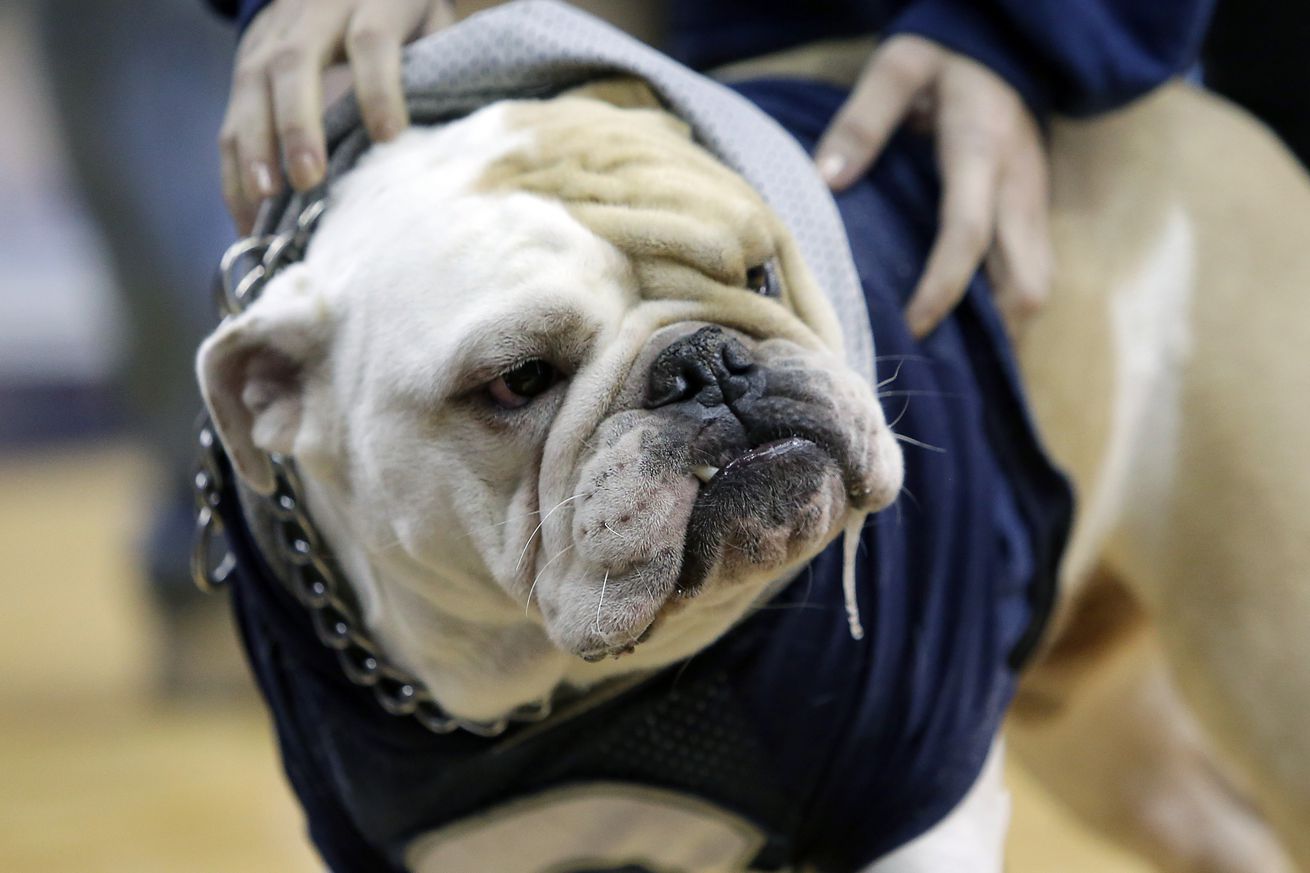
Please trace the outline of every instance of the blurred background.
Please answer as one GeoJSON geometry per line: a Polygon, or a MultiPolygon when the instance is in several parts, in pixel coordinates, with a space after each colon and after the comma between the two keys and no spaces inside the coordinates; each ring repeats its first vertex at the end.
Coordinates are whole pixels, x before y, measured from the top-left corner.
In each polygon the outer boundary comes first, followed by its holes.
{"type": "MultiPolygon", "coordinates": [[[[285,787],[267,722],[235,648],[224,595],[201,596],[189,581],[191,430],[199,406],[191,374],[191,351],[212,323],[213,269],[232,232],[218,194],[215,138],[225,98],[235,34],[194,0],[6,0],[0,4],[0,268],[0,739],[0,869],[12,873],[203,870],[245,872],[319,870],[304,838],[300,813],[285,787]]],[[[1306,159],[1307,62],[1296,54],[1310,41],[1310,10],[1271,0],[1222,4],[1205,58],[1208,81],[1269,120],[1306,159]]],[[[1010,869],[1016,873],[1147,870],[1082,830],[1016,770],[1016,821],[1010,869]]]]}

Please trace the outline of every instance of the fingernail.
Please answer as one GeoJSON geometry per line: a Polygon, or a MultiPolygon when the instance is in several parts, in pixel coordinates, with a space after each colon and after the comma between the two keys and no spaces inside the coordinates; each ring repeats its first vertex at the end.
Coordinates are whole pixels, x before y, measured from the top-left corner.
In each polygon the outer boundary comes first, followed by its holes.
{"type": "Polygon", "coordinates": [[[376,140],[378,142],[387,142],[396,138],[401,132],[402,128],[400,124],[393,120],[388,120],[383,122],[378,126],[376,140]]]}
{"type": "Polygon", "coordinates": [[[305,189],[317,184],[321,177],[322,167],[317,155],[308,149],[298,149],[291,153],[289,171],[298,188],[305,189]]]}
{"type": "Polygon", "coordinates": [[[264,161],[254,161],[251,165],[251,172],[254,179],[256,189],[261,197],[271,197],[276,191],[275,185],[271,169],[264,161]]]}
{"type": "Polygon", "coordinates": [[[830,184],[837,180],[847,166],[848,162],[845,156],[838,153],[829,153],[819,159],[817,166],[820,174],[826,182],[830,184]]]}

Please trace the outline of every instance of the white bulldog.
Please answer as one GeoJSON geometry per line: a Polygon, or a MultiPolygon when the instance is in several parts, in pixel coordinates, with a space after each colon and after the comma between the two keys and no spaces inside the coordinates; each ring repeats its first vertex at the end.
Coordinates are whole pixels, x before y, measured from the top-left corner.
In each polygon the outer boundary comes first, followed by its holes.
{"type": "MultiPolygon", "coordinates": [[[[841,361],[839,333],[783,228],[751,189],[694,144],[668,115],[575,96],[544,102],[502,102],[440,129],[414,130],[368,154],[339,184],[304,260],[280,272],[249,311],[225,324],[201,347],[198,376],[234,468],[255,492],[272,487],[266,452],[295,458],[313,513],[349,579],[368,628],[390,656],[418,676],[451,713],[489,720],[569,686],[581,689],[676,662],[700,650],[786,582],[843,529],[891,503],[901,487],[901,454],[870,386],[841,361]],[[586,140],[609,139],[634,160],[587,166],[586,140]]],[[[1085,497],[1064,572],[1073,616],[1022,700],[1020,750],[1081,812],[1172,869],[1289,871],[1275,838],[1235,795],[1163,674],[1160,644],[1126,632],[1122,605],[1096,634],[1085,630],[1110,589],[1153,608],[1172,665],[1213,734],[1240,760],[1261,803],[1306,864],[1310,855],[1294,823],[1310,820],[1310,655],[1302,629],[1310,613],[1305,505],[1310,485],[1299,449],[1310,434],[1302,404],[1310,304],[1294,284],[1310,275],[1307,251],[1256,211],[1268,234],[1235,236],[1218,183],[1203,193],[1193,184],[1216,165],[1189,144],[1162,160],[1158,136],[1199,129],[1244,155],[1242,187],[1275,189],[1286,226],[1310,217],[1310,189],[1259,133],[1193,94],[1175,89],[1117,118],[1056,134],[1058,285],[1052,306],[1021,348],[1040,423],[1085,497]],[[1274,352],[1300,333],[1297,356],[1274,352]],[[1125,661],[1124,639],[1147,655],[1125,661]],[[1255,488],[1241,510],[1229,502],[1255,488]]],[[[954,818],[879,870],[998,869],[1005,801],[995,762],[954,818]]],[[[453,870],[431,854],[414,856],[415,868],[453,870]]]]}
{"type": "MultiPolygon", "coordinates": [[[[240,475],[259,491],[272,487],[265,452],[295,457],[310,490],[312,511],[357,590],[368,625],[391,654],[422,678],[450,712],[487,720],[548,695],[562,683],[580,684],[672,663],[704,647],[858,516],[888,506],[901,487],[902,459],[870,386],[835,356],[831,315],[821,312],[813,328],[798,315],[798,300],[814,307],[815,293],[782,228],[751,189],[698,148],[663,113],[615,110],[596,100],[495,105],[446,128],[410,131],[393,145],[377,149],[340,183],[305,260],[278,275],[252,310],[221,327],[200,350],[200,380],[219,431],[240,475]],[[527,192],[514,163],[531,144],[536,171],[552,165],[537,139],[548,113],[570,119],[555,135],[612,133],[669,161],[651,198],[668,197],[672,186],[711,192],[698,213],[681,213],[704,248],[678,251],[672,264],[598,236],[558,200],[527,192]]],[[[639,187],[649,164],[590,178],[597,184],[639,187]]],[[[641,233],[641,244],[660,245],[659,234],[641,233]]]]}

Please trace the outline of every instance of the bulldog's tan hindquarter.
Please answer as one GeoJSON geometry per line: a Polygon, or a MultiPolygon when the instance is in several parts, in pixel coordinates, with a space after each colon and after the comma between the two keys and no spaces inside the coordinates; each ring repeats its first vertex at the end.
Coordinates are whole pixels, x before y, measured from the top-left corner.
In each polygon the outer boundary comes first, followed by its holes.
{"type": "Polygon", "coordinates": [[[1035,415],[1051,452],[1076,482],[1078,515],[1063,573],[1066,588],[1052,647],[1025,684],[1059,711],[1036,714],[1021,701],[1012,727],[1018,754],[1053,776],[1056,790],[1099,823],[1172,869],[1281,870],[1261,826],[1208,770],[1209,740],[1221,748],[1303,868],[1310,867],[1310,457],[1310,181],[1272,135],[1229,105],[1179,84],[1096,121],[1060,123],[1053,133],[1053,227],[1057,277],[1051,301],[1020,340],[1019,353],[1035,415]],[[1080,768],[1117,784],[1112,798],[1076,776],[1080,768]],[[1135,616],[1148,617],[1134,632],[1117,632],[1135,616]],[[1206,730],[1197,732],[1173,685],[1206,730]],[[1107,609],[1118,584],[1128,593],[1107,609]]]}

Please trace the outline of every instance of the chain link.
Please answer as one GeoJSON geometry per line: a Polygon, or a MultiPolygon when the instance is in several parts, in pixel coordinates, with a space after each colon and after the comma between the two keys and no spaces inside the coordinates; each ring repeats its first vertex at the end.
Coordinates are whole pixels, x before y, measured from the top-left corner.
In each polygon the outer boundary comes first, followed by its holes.
{"type": "MultiPolygon", "coordinates": [[[[265,500],[274,518],[276,545],[289,570],[281,582],[309,612],[316,636],[325,647],[334,651],[342,670],[352,683],[370,689],[383,710],[395,716],[411,716],[433,733],[446,734],[460,729],[485,737],[501,735],[512,722],[540,721],[551,713],[551,699],[519,707],[504,718],[491,721],[475,721],[448,714],[418,678],[388,661],[360,624],[351,605],[340,594],[346,589],[305,507],[301,484],[292,460],[272,453],[268,456],[275,474],[275,489],[265,500]]],[[[237,316],[256,301],[269,280],[284,266],[301,260],[326,205],[320,198],[304,207],[293,226],[282,233],[249,237],[232,244],[220,261],[221,287],[218,304],[225,320],[237,316]]],[[[223,449],[207,416],[202,416],[198,432],[198,461],[193,483],[197,509],[195,542],[191,562],[193,580],[204,592],[222,587],[236,567],[231,551],[220,552],[225,526],[223,449]]]]}
{"type": "Polygon", "coordinates": [[[198,461],[193,480],[193,490],[196,506],[196,530],[191,562],[191,571],[194,582],[202,591],[211,592],[225,584],[235,564],[235,558],[226,550],[215,562],[214,557],[224,530],[223,520],[219,511],[223,481],[219,458],[220,449],[206,416],[199,431],[198,442],[198,461]]]}

